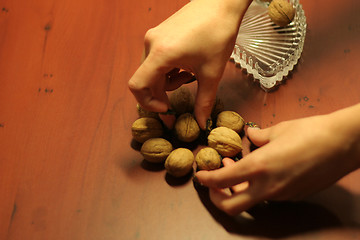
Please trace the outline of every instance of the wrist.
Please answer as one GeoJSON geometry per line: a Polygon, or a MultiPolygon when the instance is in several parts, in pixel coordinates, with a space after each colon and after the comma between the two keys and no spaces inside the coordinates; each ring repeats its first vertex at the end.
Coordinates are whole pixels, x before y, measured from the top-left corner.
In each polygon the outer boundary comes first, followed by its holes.
{"type": "Polygon", "coordinates": [[[252,0],[193,0],[193,3],[197,3],[203,6],[210,6],[214,9],[219,10],[224,16],[232,18],[232,21],[235,21],[240,25],[242,19],[247,9],[252,2],[252,0]]]}

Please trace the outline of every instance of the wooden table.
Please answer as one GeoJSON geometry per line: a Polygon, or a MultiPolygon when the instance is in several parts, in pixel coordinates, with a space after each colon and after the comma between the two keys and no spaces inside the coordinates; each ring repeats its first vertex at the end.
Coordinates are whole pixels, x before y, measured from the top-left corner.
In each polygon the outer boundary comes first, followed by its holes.
{"type": "MultiPolygon", "coordinates": [[[[147,29],[158,24],[185,4],[186,0],[159,0],[141,1],[125,0],[101,1],[87,0],[40,1],[0,0],[0,224],[0,239],[8,240],[33,239],[40,240],[141,239],[150,240],[191,239],[195,240],[206,239],[360,239],[360,172],[356,171],[342,179],[333,186],[301,202],[272,204],[256,207],[252,213],[256,220],[250,221],[228,217],[209,202],[206,189],[194,187],[191,179],[179,181],[169,178],[163,169],[146,165],[132,140],[130,126],[137,116],[134,99],[127,87],[127,82],[139,65],[144,35],[147,29]]],[[[227,108],[238,111],[247,119],[266,127],[286,120],[326,113],[360,102],[360,71],[359,67],[360,45],[360,0],[344,0],[339,2],[324,0],[301,0],[307,17],[308,29],[302,58],[288,80],[275,91],[266,93],[230,61],[218,91],[227,108]]]]}

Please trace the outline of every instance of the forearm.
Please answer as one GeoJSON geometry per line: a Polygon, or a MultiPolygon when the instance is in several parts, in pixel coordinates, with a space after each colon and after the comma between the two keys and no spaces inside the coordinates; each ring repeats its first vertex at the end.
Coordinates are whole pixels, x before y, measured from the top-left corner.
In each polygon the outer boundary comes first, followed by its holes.
{"type": "Polygon", "coordinates": [[[211,9],[216,9],[218,13],[220,12],[219,18],[223,18],[225,16],[232,22],[230,23],[234,25],[238,28],[245,13],[250,4],[251,4],[252,0],[194,0],[190,3],[193,4],[198,4],[203,6],[203,7],[207,6],[211,6],[211,9]],[[220,16],[222,12],[223,16],[220,16]]]}
{"type": "Polygon", "coordinates": [[[348,156],[347,156],[353,165],[354,168],[360,168],[360,103],[334,112],[328,115],[329,117],[331,126],[334,132],[334,137],[338,137],[342,140],[344,148],[347,152],[348,156]]]}
{"type": "Polygon", "coordinates": [[[228,14],[233,14],[235,18],[236,17],[238,22],[240,23],[246,11],[250,4],[251,4],[252,0],[215,0],[221,3],[219,4],[223,4],[226,9],[226,12],[228,12],[228,14]]]}

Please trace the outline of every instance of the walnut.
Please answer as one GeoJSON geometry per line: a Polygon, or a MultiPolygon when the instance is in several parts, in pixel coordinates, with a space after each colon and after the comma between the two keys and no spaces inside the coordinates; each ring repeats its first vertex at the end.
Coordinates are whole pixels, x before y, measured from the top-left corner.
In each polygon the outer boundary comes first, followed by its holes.
{"type": "Polygon", "coordinates": [[[171,93],[169,98],[171,109],[177,113],[179,115],[186,113],[192,113],[194,109],[194,106],[195,100],[193,95],[187,87],[182,86],[175,90],[171,93]]]}
{"type": "Polygon", "coordinates": [[[150,162],[155,163],[159,163],[164,162],[173,149],[172,144],[168,141],[166,139],[160,138],[153,138],[146,140],[143,144],[141,148],[141,154],[143,155],[144,159],[150,162]]]}
{"type": "Polygon", "coordinates": [[[198,152],[195,158],[195,161],[197,165],[198,169],[203,170],[213,170],[219,168],[221,164],[221,157],[218,152],[214,149],[210,147],[205,147],[198,152]]]}
{"type": "Polygon", "coordinates": [[[219,127],[227,127],[233,130],[238,133],[240,133],[244,127],[245,123],[244,119],[236,112],[232,111],[223,111],[218,115],[217,120],[216,126],[219,127]]]}
{"type": "Polygon", "coordinates": [[[140,104],[137,104],[136,106],[138,114],[140,118],[145,117],[149,117],[153,118],[160,119],[158,113],[149,111],[144,109],[145,108],[142,108],[140,104]]]}
{"type": "Polygon", "coordinates": [[[163,134],[163,127],[160,121],[154,118],[144,117],[145,118],[140,118],[135,121],[132,125],[132,135],[135,140],[141,143],[142,143],[151,138],[161,137],[163,134]]]}
{"type": "Polygon", "coordinates": [[[187,142],[192,142],[198,138],[200,134],[200,128],[197,122],[191,113],[184,113],[178,117],[175,123],[174,129],[177,137],[180,141],[187,142]]]}
{"type": "Polygon", "coordinates": [[[289,0],[274,0],[269,4],[268,9],[268,13],[270,17],[273,22],[281,27],[283,27],[289,24],[294,18],[295,14],[295,10],[292,5],[287,1],[289,0]]]}
{"type": "Polygon", "coordinates": [[[165,168],[167,172],[171,175],[175,177],[180,177],[184,176],[190,172],[193,169],[194,157],[193,153],[188,149],[184,148],[180,148],[173,150],[167,158],[165,162],[165,168]]]}
{"type": "Polygon", "coordinates": [[[229,128],[225,127],[217,127],[211,131],[208,137],[208,145],[216,150],[221,155],[225,157],[233,157],[235,156],[242,151],[242,142],[240,136],[233,130],[229,128]]]}

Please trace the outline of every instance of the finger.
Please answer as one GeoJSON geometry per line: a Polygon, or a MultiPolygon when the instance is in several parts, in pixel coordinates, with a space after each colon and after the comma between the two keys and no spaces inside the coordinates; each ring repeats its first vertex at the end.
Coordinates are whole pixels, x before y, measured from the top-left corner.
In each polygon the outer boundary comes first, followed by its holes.
{"type": "Polygon", "coordinates": [[[143,63],[138,69],[129,81],[128,84],[130,90],[133,94],[139,103],[144,109],[155,112],[166,112],[168,109],[168,104],[165,99],[167,99],[164,87],[165,77],[165,72],[161,71],[148,62],[148,58],[146,58],[143,63]]]}
{"type": "Polygon", "coordinates": [[[257,203],[256,196],[255,198],[254,194],[251,189],[249,189],[243,192],[235,194],[229,195],[225,190],[221,189],[210,188],[209,193],[209,197],[216,207],[230,215],[237,215],[244,211],[246,211],[257,203]]]}
{"type": "Polygon", "coordinates": [[[160,112],[159,116],[162,121],[168,129],[173,129],[176,119],[177,118],[173,115],[171,115],[161,114],[160,112]]]}
{"type": "Polygon", "coordinates": [[[270,133],[270,128],[262,129],[250,127],[248,127],[247,130],[247,135],[250,141],[257,146],[262,146],[266,144],[270,141],[269,137],[270,133]]]}
{"type": "Polygon", "coordinates": [[[195,108],[194,110],[195,116],[201,129],[205,130],[206,126],[206,123],[210,116],[216,97],[216,95],[219,79],[210,79],[205,77],[199,76],[198,79],[198,86],[197,93],[195,101],[195,108]]]}
{"type": "Polygon", "coordinates": [[[145,48],[144,50],[141,57],[141,63],[143,63],[146,58],[148,54],[148,52],[145,48]]]}
{"type": "MultiPolygon", "coordinates": [[[[237,193],[243,191],[248,188],[249,185],[248,182],[243,182],[239,184],[237,184],[231,187],[232,191],[237,193]]],[[[222,161],[224,165],[224,167],[228,167],[233,165],[234,163],[235,165],[235,161],[230,158],[225,157],[222,161]]]]}
{"type": "Polygon", "coordinates": [[[235,162],[235,161],[228,157],[226,157],[222,159],[222,164],[223,162],[224,167],[230,166],[236,163],[235,162]]]}
{"type": "Polygon", "coordinates": [[[195,175],[197,181],[204,185],[208,187],[215,188],[224,188],[231,187],[240,183],[250,181],[250,177],[252,176],[252,170],[253,172],[252,166],[249,161],[247,161],[245,157],[242,160],[237,162],[230,166],[214,170],[208,171],[204,170],[198,171],[195,175]]]}

